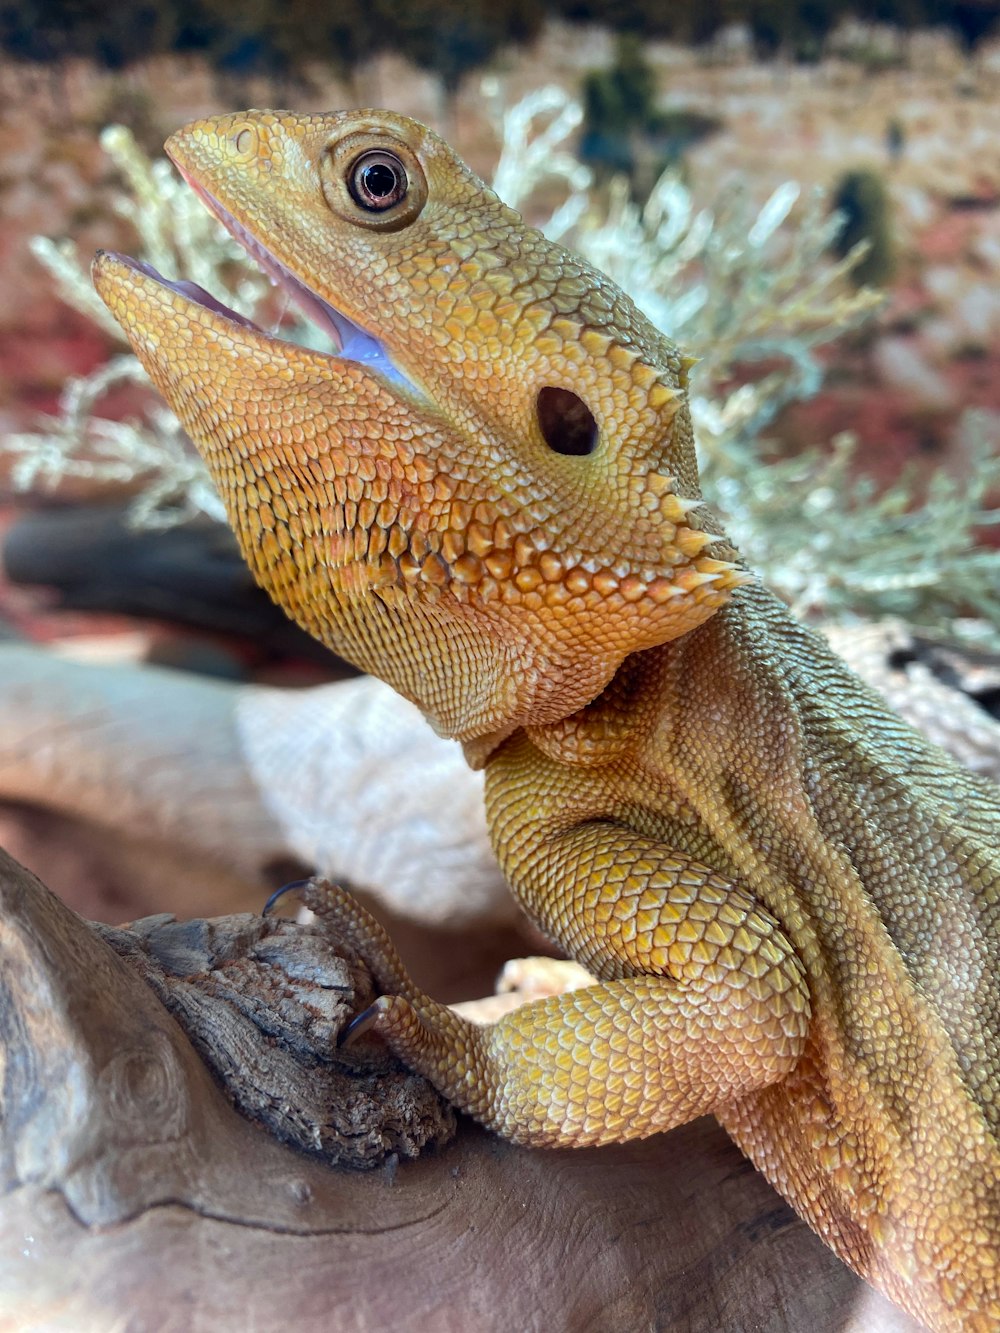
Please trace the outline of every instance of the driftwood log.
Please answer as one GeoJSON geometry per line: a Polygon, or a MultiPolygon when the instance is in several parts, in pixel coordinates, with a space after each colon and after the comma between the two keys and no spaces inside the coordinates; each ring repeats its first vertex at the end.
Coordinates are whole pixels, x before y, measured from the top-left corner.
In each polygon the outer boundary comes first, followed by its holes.
{"type": "Polygon", "coordinates": [[[639,1144],[573,1152],[531,1152],[505,1144],[463,1121],[453,1143],[451,1114],[433,1092],[372,1047],[337,1057],[334,1038],[342,1022],[371,992],[365,969],[319,930],[247,915],[183,924],[163,915],[117,929],[89,925],[8,857],[0,856],[0,1329],[147,1333],[243,1330],[462,1330],[674,1330],[911,1333],[916,1326],[852,1276],[789,1211],[709,1119],[639,1144]]]}

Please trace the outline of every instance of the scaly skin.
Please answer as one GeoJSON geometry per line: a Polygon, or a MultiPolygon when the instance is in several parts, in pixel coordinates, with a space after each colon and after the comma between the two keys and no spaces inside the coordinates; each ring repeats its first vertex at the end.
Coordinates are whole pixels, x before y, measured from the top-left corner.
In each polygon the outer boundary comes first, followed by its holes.
{"type": "Polygon", "coordinates": [[[898,720],[765,590],[749,582],[699,495],[685,388],[687,363],[610,281],[523,224],[425,128],[384,111],[312,116],[256,112],[194,123],[167,144],[180,169],[239,234],[256,237],[282,267],[386,346],[400,375],[276,340],[114,255],[97,259],[96,284],[146,367],[203,452],[256,578],[305,628],[412,699],[486,771],[488,816],[497,854],[515,892],[535,921],[600,979],[595,986],[524,1006],[487,1029],[474,1027],[414,988],[385,937],[347,895],[329,889],[316,904],[368,955],[386,992],[366,1019],[409,1064],[497,1132],[527,1145],[593,1144],[647,1135],[712,1110],[760,1169],[844,1260],[934,1330],[1000,1327],[998,1154],[1000,800],[994,787],[969,775],[898,720]]]}

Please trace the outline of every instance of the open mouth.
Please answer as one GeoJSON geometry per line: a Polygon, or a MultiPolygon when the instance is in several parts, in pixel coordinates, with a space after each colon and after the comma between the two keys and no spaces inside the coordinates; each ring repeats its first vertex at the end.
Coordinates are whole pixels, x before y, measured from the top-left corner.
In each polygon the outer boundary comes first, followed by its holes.
{"type": "MultiPolygon", "coordinates": [[[[411,392],[417,392],[412,384],[393,362],[383,343],[360,327],[303,283],[205,189],[182,172],[187,182],[252,259],[300,312],[327,337],[332,345],[330,355],[365,365],[392,382],[404,386],[411,392]]],[[[146,261],[120,256],[127,264],[166,287],[205,308],[265,337],[275,337],[243,315],[231,309],[193,281],[167,279],[146,261]]]]}

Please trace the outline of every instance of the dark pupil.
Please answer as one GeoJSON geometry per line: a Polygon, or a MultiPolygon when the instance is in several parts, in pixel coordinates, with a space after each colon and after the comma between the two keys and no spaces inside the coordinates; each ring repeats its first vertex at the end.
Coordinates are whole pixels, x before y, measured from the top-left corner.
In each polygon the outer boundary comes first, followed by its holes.
{"type": "Polygon", "coordinates": [[[374,200],[381,201],[393,194],[398,188],[398,181],[396,172],[390,167],[384,164],[374,164],[363,169],[362,176],[362,185],[364,192],[374,200]]]}

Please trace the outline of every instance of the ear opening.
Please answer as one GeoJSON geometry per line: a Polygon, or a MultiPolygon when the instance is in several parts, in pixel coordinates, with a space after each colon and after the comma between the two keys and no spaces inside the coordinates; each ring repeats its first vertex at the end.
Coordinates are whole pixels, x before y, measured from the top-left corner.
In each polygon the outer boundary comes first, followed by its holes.
{"type": "Polygon", "coordinates": [[[556,453],[568,456],[586,456],[593,452],[597,445],[599,432],[596,420],[585,402],[574,392],[560,387],[544,386],[538,393],[536,407],[538,421],[545,443],[556,453]]]}

